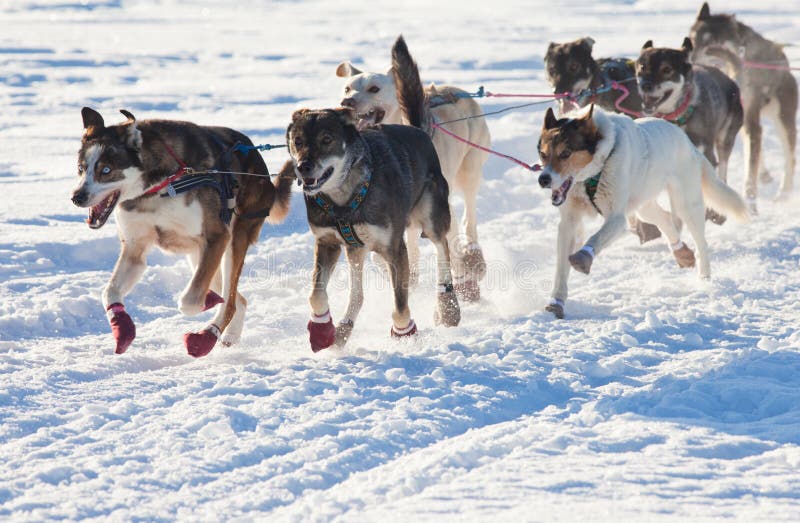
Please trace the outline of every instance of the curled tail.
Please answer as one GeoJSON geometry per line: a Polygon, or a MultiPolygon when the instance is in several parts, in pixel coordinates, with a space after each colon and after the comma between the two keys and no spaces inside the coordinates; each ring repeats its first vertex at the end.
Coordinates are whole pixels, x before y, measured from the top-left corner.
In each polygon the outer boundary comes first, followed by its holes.
{"type": "Polygon", "coordinates": [[[721,213],[732,216],[739,222],[746,222],[750,220],[750,216],[745,203],[739,194],[721,180],[718,177],[713,166],[703,156],[702,161],[702,173],[701,184],[703,196],[707,206],[721,213]]]}
{"type": "Polygon", "coordinates": [[[403,37],[399,36],[392,48],[392,73],[395,81],[397,98],[402,111],[409,124],[419,128],[430,134],[430,125],[427,107],[427,97],[421,83],[417,65],[411,56],[403,37]]]}
{"type": "Polygon", "coordinates": [[[283,222],[288,214],[290,206],[291,194],[291,190],[295,177],[292,162],[287,160],[280,172],[273,182],[275,189],[275,199],[269,215],[267,221],[272,224],[277,224],[283,222]]]}

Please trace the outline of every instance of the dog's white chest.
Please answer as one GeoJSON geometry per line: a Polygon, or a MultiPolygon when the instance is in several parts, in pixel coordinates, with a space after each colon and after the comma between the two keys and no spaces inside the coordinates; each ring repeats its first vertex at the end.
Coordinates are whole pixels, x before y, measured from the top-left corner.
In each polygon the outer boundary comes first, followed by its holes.
{"type": "Polygon", "coordinates": [[[173,245],[161,245],[164,249],[180,251],[185,249],[180,246],[184,241],[194,243],[202,236],[204,213],[200,201],[196,199],[187,205],[183,198],[166,198],[150,206],[142,205],[131,211],[118,207],[116,211],[117,223],[123,238],[129,241],[133,241],[138,237],[154,236],[160,245],[164,236],[174,239],[168,243],[173,245]]]}

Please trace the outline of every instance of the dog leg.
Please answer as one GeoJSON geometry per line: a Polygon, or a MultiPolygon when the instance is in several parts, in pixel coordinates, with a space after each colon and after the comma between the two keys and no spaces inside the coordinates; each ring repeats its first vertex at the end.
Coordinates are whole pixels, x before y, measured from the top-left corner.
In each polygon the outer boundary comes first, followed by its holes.
{"type": "Polygon", "coordinates": [[[599,230],[587,240],[586,244],[583,248],[569,256],[569,262],[574,269],[585,274],[589,274],[593,259],[603,250],[625,232],[626,218],[623,213],[617,212],[608,216],[599,230]]]}
{"type": "MultiPolygon", "coordinates": [[[[465,205],[463,223],[467,243],[464,247],[463,258],[464,269],[468,280],[472,282],[472,291],[464,293],[464,298],[469,301],[476,301],[480,296],[480,289],[477,283],[485,278],[486,270],[486,265],[482,250],[478,242],[477,223],[477,191],[479,187],[480,176],[471,175],[470,180],[475,179],[475,183],[469,185],[464,188],[464,197],[465,205]]],[[[471,163],[461,168],[472,168],[471,163]]]]}
{"type": "Polygon", "coordinates": [[[219,267],[221,259],[231,236],[226,227],[217,232],[207,233],[205,246],[200,253],[199,262],[191,281],[181,297],[178,307],[185,316],[193,316],[203,311],[206,305],[206,297],[213,278],[219,267]]]}
{"type": "Polygon", "coordinates": [[[576,241],[577,226],[578,221],[566,212],[562,211],[558,228],[556,269],[553,289],[551,295],[551,303],[546,306],[545,310],[554,314],[556,318],[561,319],[564,317],[564,305],[568,296],[568,290],[567,286],[570,270],[569,257],[574,248],[576,241]]]}
{"type": "MultiPolygon", "coordinates": [[[[714,144],[711,142],[698,144],[697,148],[702,152],[711,165],[718,169],[719,167],[719,163],[715,155],[714,148],[714,144]]],[[[711,221],[717,225],[721,225],[725,223],[727,217],[719,213],[711,208],[707,207],[705,213],[705,219],[711,221]]]]}
{"type": "Polygon", "coordinates": [[[308,321],[309,338],[312,351],[317,352],[334,344],[336,330],[333,324],[329,309],[327,286],[341,251],[340,244],[329,244],[317,241],[315,247],[315,263],[312,278],[312,290],[309,300],[312,311],[312,318],[308,321]]]}
{"type": "Polygon", "coordinates": [[[744,132],[744,153],[747,172],[745,187],[745,195],[751,214],[755,215],[757,214],[758,170],[760,163],[760,155],[762,135],[762,128],[760,122],[761,105],[757,106],[754,105],[746,109],[745,115],[744,132]]]}
{"type": "Polygon", "coordinates": [[[120,354],[124,353],[134,340],[136,333],[134,323],[123,307],[123,299],[141,278],[146,268],[146,254],[149,249],[150,244],[140,244],[123,241],[120,254],[111,277],[103,293],[103,305],[108,317],[116,343],[115,353],[120,354]]]}
{"type": "Polygon", "coordinates": [[[411,318],[408,306],[408,279],[409,273],[407,248],[401,236],[386,257],[388,261],[388,268],[394,293],[394,310],[392,314],[393,325],[391,331],[392,336],[397,337],[411,336],[417,332],[415,323],[411,318]]]}
{"type": "Polygon", "coordinates": [[[336,328],[335,343],[336,346],[342,346],[347,342],[351,335],[356,320],[363,305],[363,270],[367,249],[362,247],[347,247],[345,251],[349,265],[350,287],[350,293],[348,305],[345,315],[336,328]]]}
{"type": "Polygon", "coordinates": [[[457,326],[460,322],[461,315],[457,297],[454,289],[450,263],[450,255],[449,248],[446,237],[443,235],[436,237],[433,228],[431,227],[426,229],[426,233],[432,240],[437,250],[437,308],[434,314],[434,323],[437,325],[442,324],[447,327],[452,327],[457,326]]]}
{"type": "Polygon", "coordinates": [[[710,264],[705,233],[704,204],[698,175],[696,183],[693,179],[689,184],[683,183],[668,186],[668,192],[672,209],[684,222],[695,243],[698,270],[701,278],[706,279],[710,277],[710,264]]]}
{"type": "Polygon", "coordinates": [[[650,201],[638,209],[637,213],[641,218],[657,225],[667,238],[673,254],[681,268],[694,267],[695,263],[694,253],[685,243],[680,240],[680,234],[673,222],[672,215],[659,206],[656,201],[650,201]]]}
{"type": "Polygon", "coordinates": [[[778,200],[787,200],[793,189],[793,178],[795,167],[795,151],[797,139],[796,117],[798,102],[797,84],[793,79],[789,79],[781,90],[779,111],[777,115],[776,126],[783,150],[784,158],[784,174],[778,194],[778,200]]]}
{"type": "Polygon", "coordinates": [[[410,273],[409,286],[414,288],[418,283],[420,267],[420,262],[419,239],[421,230],[417,225],[412,222],[408,227],[406,231],[406,238],[409,256],[410,273]]]}

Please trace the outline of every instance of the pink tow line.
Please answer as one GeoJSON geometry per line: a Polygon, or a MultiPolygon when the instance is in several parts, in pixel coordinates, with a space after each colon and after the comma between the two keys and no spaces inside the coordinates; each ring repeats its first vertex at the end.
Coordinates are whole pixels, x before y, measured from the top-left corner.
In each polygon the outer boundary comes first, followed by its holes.
{"type": "Polygon", "coordinates": [[[800,70],[800,67],[793,67],[781,65],[771,64],[766,63],[754,62],[742,60],[742,64],[744,67],[756,69],[776,70],[791,71],[796,71],[800,70]]]}
{"type": "Polygon", "coordinates": [[[434,122],[430,125],[436,129],[440,130],[446,134],[472,147],[497,156],[513,162],[530,171],[535,172],[541,170],[541,166],[538,164],[532,164],[530,165],[514,157],[485,147],[461,137],[438,124],[434,122]]]}

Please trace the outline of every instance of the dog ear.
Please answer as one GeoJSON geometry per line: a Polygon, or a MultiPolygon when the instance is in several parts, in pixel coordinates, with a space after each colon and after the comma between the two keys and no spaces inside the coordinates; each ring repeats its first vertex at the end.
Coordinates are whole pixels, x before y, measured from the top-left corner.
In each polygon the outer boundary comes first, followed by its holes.
{"type": "Polygon", "coordinates": [[[594,107],[595,105],[593,102],[591,105],[590,103],[588,110],[584,111],[584,114],[579,117],[579,119],[585,121],[589,121],[592,119],[594,107]]]}
{"type": "Polygon", "coordinates": [[[595,45],[595,40],[592,38],[587,36],[579,40],[578,43],[582,46],[586,48],[591,53],[594,43],[595,45]]]}
{"type": "Polygon", "coordinates": [[[336,77],[348,77],[360,74],[363,72],[354,66],[348,61],[340,63],[337,67],[336,72],[336,77]]]}
{"type": "Polygon", "coordinates": [[[355,126],[356,122],[356,115],[355,111],[351,108],[347,107],[341,107],[333,110],[340,119],[345,126],[355,126]]]}
{"type": "Polygon", "coordinates": [[[297,110],[292,114],[292,122],[295,122],[301,118],[305,117],[312,110],[305,108],[297,110]]]}
{"type": "Polygon", "coordinates": [[[681,49],[683,53],[688,55],[693,49],[693,46],[690,38],[689,37],[685,37],[682,44],[681,49]]]}
{"type": "Polygon", "coordinates": [[[647,40],[642,47],[642,50],[652,48],[653,46],[653,41],[651,40],[647,40]]]}
{"type": "Polygon", "coordinates": [[[548,46],[547,53],[548,54],[550,54],[559,44],[555,42],[550,42],[548,46]]]}
{"type": "Polygon", "coordinates": [[[83,107],[81,111],[83,121],[84,129],[88,132],[105,128],[103,117],[96,111],[88,107],[83,107]]]}
{"type": "Polygon", "coordinates": [[[697,19],[698,20],[705,20],[711,17],[710,8],[708,2],[704,2],[698,14],[697,19]]]}
{"type": "Polygon", "coordinates": [[[545,115],[544,124],[544,129],[547,130],[555,128],[558,126],[558,120],[555,116],[552,107],[548,107],[545,115]]]}

